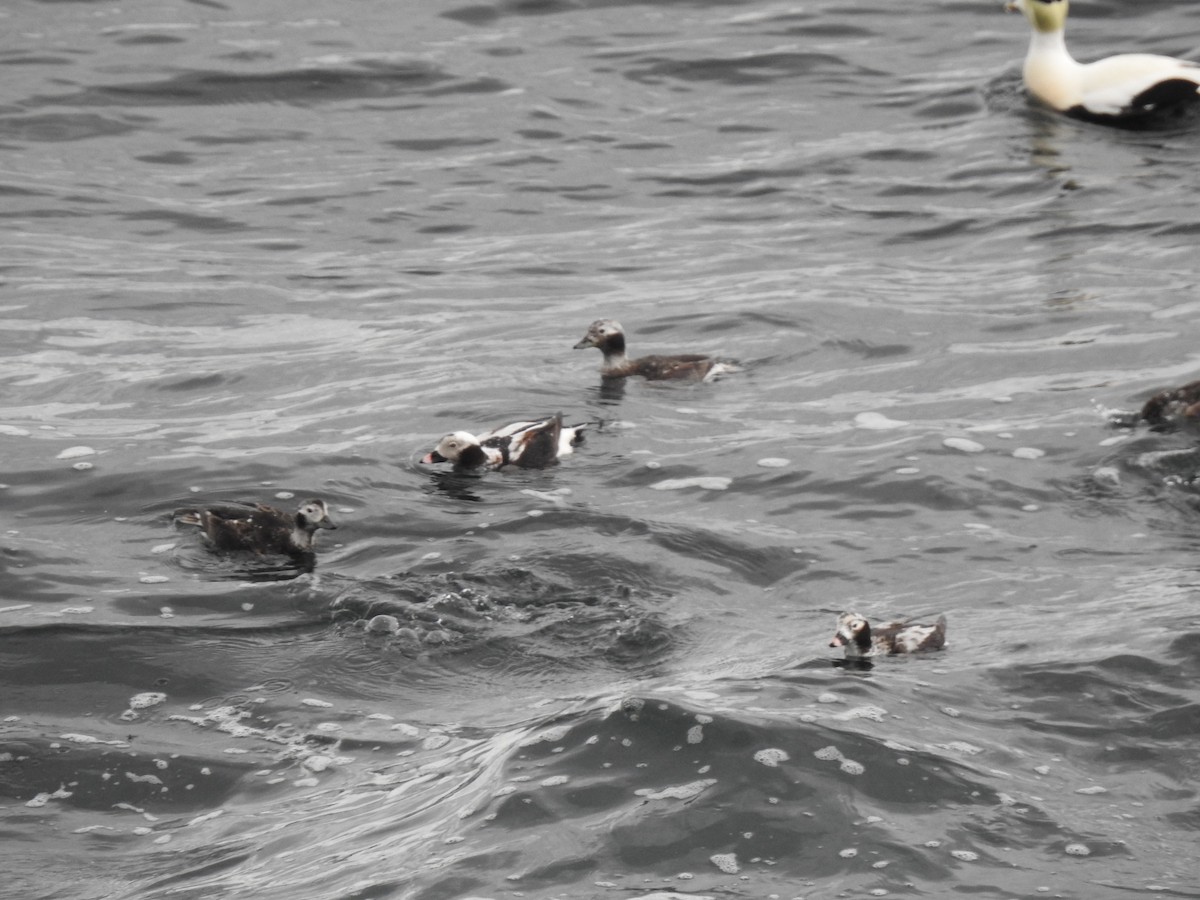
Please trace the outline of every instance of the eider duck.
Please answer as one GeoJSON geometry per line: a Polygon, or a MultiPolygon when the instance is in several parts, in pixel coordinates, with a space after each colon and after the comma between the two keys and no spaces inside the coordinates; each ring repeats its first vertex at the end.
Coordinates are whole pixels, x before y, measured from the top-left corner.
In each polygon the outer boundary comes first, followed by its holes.
{"type": "Polygon", "coordinates": [[[1034,28],[1023,70],[1024,82],[1028,90],[1039,100],[1056,110],[1081,118],[1114,123],[1135,121],[1159,113],[1169,112],[1197,99],[1200,86],[1200,64],[1171,57],[1141,53],[1121,54],[1085,64],[1075,61],[1066,48],[1064,32],[1069,0],[1009,0],[1006,10],[1023,12],[1034,28]]]}
{"type": "Polygon", "coordinates": [[[172,516],[178,524],[199,527],[212,546],[221,551],[250,551],[259,555],[278,554],[293,556],[304,556],[313,553],[314,533],[319,529],[336,529],[323,500],[310,498],[302,503],[294,515],[264,504],[235,502],[196,508],[177,509],[172,516]]]}
{"type": "Polygon", "coordinates": [[[631,376],[640,376],[649,380],[678,380],[707,381],[725,373],[738,370],[735,365],[700,354],[654,355],[631,359],[626,356],[625,332],[618,321],[603,318],[592,323],[583,339],[574,345],[574,349],[593,347],[600,349],[603,355],[601,374],[603,378],[623,378],[631,376]]]}
{"type": "Polygon", "coordinates": [[[452,462],[456,469],[465,470],[481,468],[498,469],[510,465],[526,468],[542,468],[556,463],[559,458],[573,453],[575,446],[582,442],[586,423],[564,427],[561,412],[544,420],[515,422],[500,427],[478,437],[466,431],[458,431],[445,435],[433,450],[420,459],[422,463],[452,462]]]}
{"type": "Polygon", "coordinates": [[[1196,426],[1200,426],[1200,379],[1176,388],[1164,390],[1156,394],[1145,403],[1139,417],[1152,427],[1167,428],[1178,424],[1196,426]]]}
{"type": "Polygon", "coordinates": [[[838,619],[837,629],[829,647],[844,647],[845,657],[849,658],[904,653],[940,649],[945,645],[946,620],[944,616],[939,617],[935,624],[931,625],[889,622],[872,627],[867,619],[856,613],[843,613],[838,619]]]}

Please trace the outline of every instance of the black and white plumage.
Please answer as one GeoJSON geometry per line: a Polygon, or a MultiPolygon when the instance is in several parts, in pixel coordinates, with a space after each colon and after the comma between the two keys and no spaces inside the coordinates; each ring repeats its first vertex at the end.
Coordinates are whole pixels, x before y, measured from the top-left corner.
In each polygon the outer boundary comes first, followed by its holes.
{"type": "Polygon", "coordinates": [[[1195,427],[1200,426],[1200,379],[1178,387],[1161,391],[1146,401],[1139,416],[1151,426],[1157,428],[1169,428],[1176,425],[1195,427]]]}
{"type": "Polygon", "coordinates": [[[559,458],[570,455],[583,439],[583,432],[588,423],[567,426],[563,424],[562,415],[558,413],[544,420],[513,422],[478,436],[465,431],[458,431],[445,435],[433,450],[420,459],[422,463],[450,462],[458,469],[499,469],[510,465],[526,468],[542,468],[555,464],[559,458]]]}
{"type": "Polygon", "coordinates": [[[625,332],[618,321],[603,318],[592,323],[583,339],[574,345],[574,349],[599,348],[603,355],[601,374],[603,378],[623,378],[631,376],[640,376],[649,380],[674,380],[707,381],[727,372],[737,371],[737,366],[702,354],[653,355],[633,359],[627,358],[625,332]]]}
{"type": "Polygon", "coordinates": [[[1200,99],[1200,64],[1162,55],[1139,53],[1120,54],[1084,64],[1076,61],[1066,48],[1064,32],[1069,0],[1010,0],[1005,9],[1023,13],[1034,29],[1023,67],[1024,84],[1033,96],[1053,109],[1082,118],[1114,123],[1133,122],[1181,108],[1200,99]]]}
{"type": "Polygon", "coordinates": [[[945,644],[946,621],[943,615],[932,625],[901,622],[886,622],[873,627],[866,618],[856,613],[843,613],[838,619],[836,632],[829,647],[843,647],[846,658],[905,653],[941,649],[945,644]]]}
{"type": "Polygon", "coordinates": [[[323,499],[310,499],[302,502],[294,515],[262,503],[232,502],[194,508],[180,508],[172,515],[177,524],[198,527],[213,547],[223,551],[248,551],[261,555],[305,556],[313,553],[314,532],[321,529],[336,529],[323,499]]]}

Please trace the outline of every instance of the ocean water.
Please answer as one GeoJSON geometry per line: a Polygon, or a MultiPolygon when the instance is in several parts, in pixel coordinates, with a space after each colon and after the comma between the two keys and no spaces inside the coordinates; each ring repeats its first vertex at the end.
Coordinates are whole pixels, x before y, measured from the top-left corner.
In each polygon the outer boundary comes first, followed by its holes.
{"type": "MultiPolygon", "coordinates": [[[[571,2],[23,1],[0,10],[0,832],[7,896],[41,900],[484,898],[1199,897],[1200,629],[1196,436],[1121,425],[1114,415],[1198,374],[1200,121],[1134,133],[1067,120],[1029,104],[1019,82],[1028,24],[992,3],[571,2]],[[320,532],[311,572],[213,554],[170,520],[176,507],[245,498],[292,508],[309,495],[325,498],[339,529],[320,532]],[[557,412],[591,424],[584,446],[555,468],[462,475],[419,462],[442,434],[557,412]],[[596,351],[571,349],[594,318],[622,321],[633,353],[701,351],[737,360],[743,370],[713,383],[602,385],[596,351]],[[838,613],[852,608],[871,618],[948,618],[945,651],[848,668],[829,645],[838,613]]],[[[1083,60],[1121,49],[1200,57],[1200,6],[1076,0],[1068,40],[1083,60]]]]}

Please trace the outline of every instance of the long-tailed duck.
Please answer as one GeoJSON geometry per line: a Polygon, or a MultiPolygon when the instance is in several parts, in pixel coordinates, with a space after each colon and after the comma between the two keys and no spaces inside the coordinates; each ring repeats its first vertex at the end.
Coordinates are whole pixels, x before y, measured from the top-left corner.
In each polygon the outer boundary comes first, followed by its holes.
{"type": "Polygon", "coordinates": [[[603,378],[623,378],[636,375],[651,380],[680,380],[703,381],[737,370],[737,366],[728,362],[719,361],[707,355],[695,354],[654,355],[631,359],[626,356],[625,332],[618,321],[603,318],[592,323],[583,339],[574,345],[574,349],[593,347],[600,349],[603,355],[601,374],[603,378]]]}
{"type": "Polygon", "coordinates": [[[221,551],[250,551],[261,555],[276,554],[303,556],[313,553],[314,534],[319,529],[336,529],[323,500],[310,498],[302,503],[294,515],[264,504],[235,502],[218,504],[205,507],[177,509],[172,516],[178,524],[199,527],[212,546],[221,551]]]}
{"type": "Polygon", "coordinates": [[[1193,62],[1160,55],[1140,53],[1120,54],[1082,65],[1073,59],[1066,47],[1064,32],[1069,0],[1012,0],[1006,4],[1006,10],[1022,12],[1032,25],[1033,33],[1023,68],[1024,83],[1032,95],[1054,109],[1077,117],[1112,123],[1132,122],[1179,108],[1197,100],[1200,87],[1200,66],[1193,62]]]}
{"type": "Polygon", "coordinates": [[[845,658],[904,653],[940,649],[945,645],[946,620],[943,615],[932,625],[895,622],[882,623],[873,628],[867,619],[856,613],[843,613],[838,619],[837,629],[829,647],[844,647],[845,658]]]}
{"type": "Polygon", "coordinates": [[[544,420],[513,422],[479,436],[464,431],[458,431],[445,435],[433,450],[420,459],[422,463],[452,462],[457,469],[498,469],[510,465],[527,468],[542,468],[556,463],[559,458],[573,453],[575,446],[582,442],[584,430],[588,423],[566,426],[562,422],[562,414],[558,413],[544,420]]]}
{"type": "Polygon", "coordinates": [[[1161,391],[1149,399],[1142,408],[1140,417],[1153,427],[1163,428],[1178,424],[1200,426],[1200,379],[1178,387],[1161,391]]]}

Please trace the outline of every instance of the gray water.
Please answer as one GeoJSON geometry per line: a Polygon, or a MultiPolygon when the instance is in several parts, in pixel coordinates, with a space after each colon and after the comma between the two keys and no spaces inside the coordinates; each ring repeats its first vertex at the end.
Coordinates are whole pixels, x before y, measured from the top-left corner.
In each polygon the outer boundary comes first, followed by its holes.
{"type": "MultiPolygon", "coordinates": [[[[1130,133],[1067,120],[1028,104],[1019,81],[1028,25],[990,3],[251,2],[96,2],[17,2],[0,11],[0,382],[0,835],[8,896],[59,900],[201,898],[980,897],[1199,897],[1200,632],[1195,437],[1114,426],[1112,414],[1197,375],[1198,123],[1130,133]],[[170,523],[175,507],[250,498],[288,507],[323,496],[340,528],[319,533],[315,571],[270,571],[212,553],[170,523]],[[440,434],[557,412],[594,424],[580,451],[553,469],[458,475],[419,462],[440,434]],[[621,319],[633,353],[691,350],[737,358],[744,371],[710,384],[600,384],[598,353],[570,348],[599,317],[621,319]],[[873,618],[947,615],[947,650],[850,670],[828,646],[837,614],[850,607],[873,618]],[[376,615],[396,617],[400,631],[367,630],[376,615]]],[[[1085,60],[1118,49],[1200,54],[1200,6],[1187,2],[1076,2],[1069,44],[1085,60]]]]}

